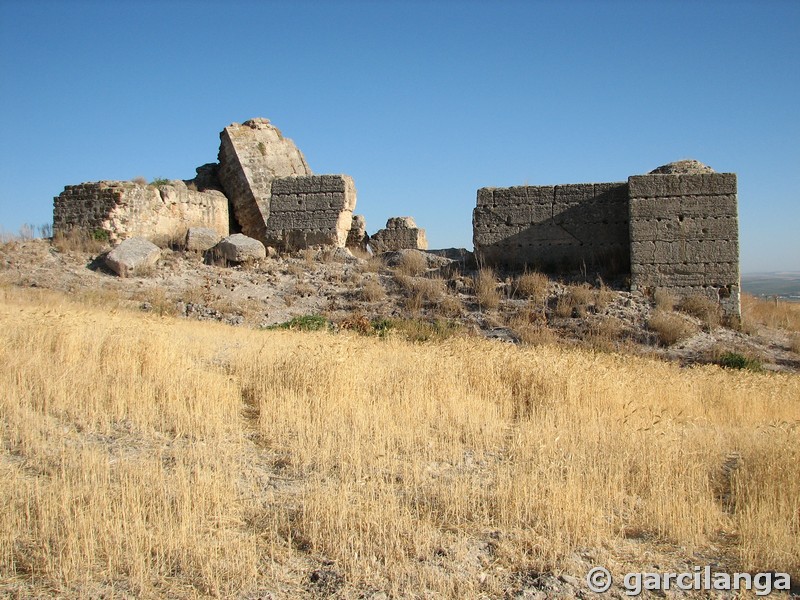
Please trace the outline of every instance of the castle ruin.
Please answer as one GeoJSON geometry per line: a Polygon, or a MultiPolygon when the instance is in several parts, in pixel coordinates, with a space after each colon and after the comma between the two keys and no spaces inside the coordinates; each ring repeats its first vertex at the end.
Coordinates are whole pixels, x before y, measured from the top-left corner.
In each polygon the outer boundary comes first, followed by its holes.
{"type": "Polygon", "coordinates": [[[629,177],[627,182],[479,189],[473,216],[473,236],[476,258],[482,264],[515,269],[536,268],[548,271],[575,269],[611,275],[628,275],[632,291],[653,292],[660,287],[679,297],[701,295],[716,301],[728,316],[740,316],[740,287],[736,174],[716,172],[696,161],[679,161],[642,175],[629,177]]]}
{"type": "MultiPolygon", "coordinates": [[[[144,237],[162,245],[184,239],[189,229],[195,227],[213,229],[221,237],[240,232],[265,244],[283,250],[291,250],[314,246],[345,247],[354,219],[356,189],[352,178],[346,175],[313,175],[301,151],[266,119],[259,118],[226,127],[220,134],[219,162],[198,167],[196,179],[188,181],[175,180],[151,184],[117,181],[102,181],[69,186],[54,200],[54,233],[62,234],[75,228],[92,233],[103,232],[113,243],[132,237],[144,237]]],[[[363,240],[355,236],[352,242],[355,247],[363,246],[363,240]]]]}
{"type": "MultiPolygon", "coordinates": [[[[717,302],[728,316],[740,316],[740,289],[736,174],[716,172],[696,161],[687,160],[668,164],[645,175],[632,176],[625,182],[478,189],[473,218],[473,241],[477,263],[514,270],[535,269],[551,272],[575,271],[628,278],[631,290],[651,293],[660,288],[682,297],[701,294],[717,302]]],[[[54,201],[54,233],[61,234],[75,228],[90,232],[104,231],[113,243],[140,235],[162,245],[184,239],[190,227],[207,228],[222,237],[239,232],[282,251],[317,246],[367,248],[377,252],[407,248],[427,249],[426,233],[409,217],[390,218],[385,228],[368,237],[363,216],[355,215],[356,187],[348,175],[314,175],[297,146],[266,119],[254,119],[226,127],[220,134],[219,162],[200,166],[194,180],[151,183],[105,181],[69,186],[54,201]]]]}

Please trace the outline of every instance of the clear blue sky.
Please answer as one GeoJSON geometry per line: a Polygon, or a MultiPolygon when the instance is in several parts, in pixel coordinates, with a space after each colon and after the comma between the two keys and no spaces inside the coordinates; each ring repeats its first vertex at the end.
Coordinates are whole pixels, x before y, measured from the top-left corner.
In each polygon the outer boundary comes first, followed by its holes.
{"type": "Polygon", "coordinates": [[[103,179],[192,178],[196,166],[216,160],[220,130],[231,122],[265,116],[298,144],[315,173],[347,173],[356,179],[359,213],[366,215],[369,232],[382,227],[389,216],[412,215],[427,232],[432,247],[471,246],[471,214],[479,186],[619,181],[680,158],[696,158],[720,171],[738,173],[742,271],[800,270],[800,4],[797,0],[738,2],[573,1],[553,2],[336,2],[53,2],[0,0],[0,226],[12,233],[24,223],[41,224],[52,221],[52,199],[65,185],[103,179]]]}

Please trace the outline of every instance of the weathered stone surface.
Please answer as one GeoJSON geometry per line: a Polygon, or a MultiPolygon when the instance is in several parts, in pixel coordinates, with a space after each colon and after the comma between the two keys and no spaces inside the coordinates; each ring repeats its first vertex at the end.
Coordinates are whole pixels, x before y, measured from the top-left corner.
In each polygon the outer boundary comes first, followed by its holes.
{"type": "Polygon", "coordinates": [[[694,159],[686,159],[663,165],[649,172],[649,174],[695,174],[714,173],[715,171],[710,167],[694,159]]]}
{"type": "Polygon", "coordinates": [[[214,190],[219,191],[223,191],[222,185],[219,179],[219,163],[207,163],[196,168],[196,175],[194,179],[187,181],[187,185],[193,184],[198,191],[214,190]]]}
{"type": "Polygon", "coordinates": [[[227,235],[229,230],[228,200],[221,192],[212,190],[200,192],[189,189],[183,181],[175,180],[161,186],[143,185],[128,181],[103,181],[66,186],[64,192],[54,199],[54,233],[64,233],[75,227],[90,233],[100,230],[107,232],[111,241],[115,242],[132,237],[145,237],[157,244],[164,245],[184,239],[188,228],[196,226],[212,228],[222,236],[227,235]]]}
{"type": "Polygon", "coordinates": [[[413,218],[408,216],[406,217],[392,217],[387,220],[386,229],[394,230],[397,229],[416,229],[417,226],[413,218]]]}
{"type": "Polygon", "coordinates": [[[189,228],[186,239],[186,249],[191,251],[204,252],[212,248],[219,242],[221,237],[217,231],[209,228],[189,228]]]}
{"type": "Polygon", "coordinates": [[[137,237],[133,237],[123,241],[108,254],[105,259],[105,263],[109,268],[122,277],[126,277],[131,274],[137,269],[145,268],[156,263],[160,255],[160,248],[145,238],[137,237]]]}
{"type": "Polygon", "coordinates": [[[220,256],[230,262],[245,262],[265,258],[267,253],[264,244],[260,241],[240,233],[229,236],[220,241],[213,249],[220,256]]]}
{"type": "Polygon", "coordinates": [[[662,166],[647,175],[631,176],[626,183],[602,183],[479,189],[473,216],[473,230],[476,258],[482,264],[521,268],[534,267],[550,270],[580,267],[631,275],[631,289],[651,290],[657,287],[667,288],[679,296],[699,293],[715,299],[730,316],[739,316],[739,266],[737,184],[735,173],[719,173],[697,161],[685,160],[662,166]]]}
{"type": "Polygon", "coordinates": [[[477,205],[473,213],[473,239],[477,258],[484,264],[522,268],[529,266],[551,270],[602,266],[609,271],[618,272],[626,269],[629,240],[627,196],[627,186],[623,183],[592,183],[551,186],[519,186],[508,188],[484,188],[478,191],[477,205]]]}
{"type": "Polygon", "coordinates": [[[395,267],[401,264],[406,256],[411,254],[421,256],[425,261],[428,269],[435,268],[440,268],[452,264],[454,260],[446,257],[425,251],[413,249],[402,249],[398,250],[385,252],[381,254],[383,260],[386,265],[390,267],[395,267]]]}
{"type": "Polygon", "coordinates": [[[366,231],[366,218],[362,215],[353,215],[351,227],[347,237],[346,248],[357,249],[364,251],[366,250],[369,237],[366,231]]]}
{"type": "Polygon", "coordinates": [[[417,227],[413,217],[394,217],[387,220],[386,228],[378,231],[369,238],[369,245],[375,253],[408,249],[426,250],[428,246],[425,230],[417,227]]]}
{"type": "Polygon", "coordinates": [[[273,179],[271,190],[271,208],[264,235],[267,244],[288,250],[304,248],[311,246],[330,246],[344,248],[353,222],[353,211],[356,205],[356,190],[352,178],[346,175],[318,175],[316,176],[299,176],[273,179]]]}
{"type": "Polygon", "coordinates": [[[698,294],[714,299],[730,317],[740,316],[738,221],[735,174],[715,173],[701,164],[685,164],[681,162],[656,169],[659,173],[629,178],[630,201],[629,206],[630,223],[631,289],[636,290],[666,289],[678,297],[698,294]]]}
{"type": "Polygon", "coordinates": [[[736,195],[737,191],[737,184],[736,175],[732,173],[708,173],[706,174],[671,175],[649,175],[631,176],[628,181],[630,198],[636,198],[647,197],[651,198],[664,197],[736,195]]]}
{"type": "Polygon", "coordinates": [[[230,201],[237,221],[246,235],[265,241],[271,206],[272,181],[276,178],[297,175],[307,176],[312,174],[303,155],[290,139],[284,138],[280,131],[265,119],[253,119],[241,124],[235,123],[225,128],[220,134],[221,143],[219,153],[219,178],[230,201]]]}

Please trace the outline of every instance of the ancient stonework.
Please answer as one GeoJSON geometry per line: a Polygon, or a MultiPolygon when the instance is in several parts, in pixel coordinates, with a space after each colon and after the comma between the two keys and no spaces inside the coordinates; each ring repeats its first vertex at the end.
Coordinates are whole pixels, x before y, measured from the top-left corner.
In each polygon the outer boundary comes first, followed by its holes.
{"type": "Polygon", "coordinates": [[[266,244],[287,250],[318,246],[345,247],[353,221],[353,214],[356,204],[356,190],[352,178],[346,175],[318,175],[277,178],[272,181],[269,219],[266,223],[264,238],[266,244]]]}
{"type": "Polygon", "coordinates": [[[717,301],[728,315],[740,315],[740,288],[737,197],[737,180],[735,174],[706,172],[701,174],[683,174],[675,175],[653,174],[629,177],[631,246],[631,286],[633,290],[652,291],[662,287],[679,297],[699,294],[717,301]]]}
{"type": "Polygon", "coordinates": [[[240,233],[229,236],[220,241],[213,249],[220,257],[225,259],[230,262],[238,263],[251,261],[265,258],[267,254],[264,244],[257,240],[240,233]]]}
{"type": "Polygon", "coordinates": [[[478,190],[477,205],[473,213],[473,239],[477,258],[481,264],[519,268],[529,267],[553,271],[562,269],[599,267],[616,272],[626,271],[629,240],[627,200],[627,185],[623,183],[591,183],[550,186],[525,186],[506,188],[483,188],[478,190]]]}
{"type": "Polygon", "coordinates": [[[183,240],[189,227],[205,227],[213,229],[223,236],[227,235],[229,230],[228,200],[221,192],[210,190],[202,192],[192,190],[182,181],[176,180],[161,186],[145,185],[127,181],[105,181],[66,186],[63,192],[54,199],[54,233],[65,233],[74,227],[88,232],[105,231],[113,242],[137,236],[144,237],[160,245],[183,240]]]}
{"type": "Polygon", "coordinates": [[[649,174],[630,177],[627,183],[582,184],[479,189],[473,219],[475,253],[478,263],[518,269],[532,267],[548,270],[573,269],[630,276],[631,289],[649,293],[663,287],[678,297],[700,294],[716,300],[728,316],[740,316],[737,187],[735,174],[715,172],[698,161],[685,160],[660,167],[649,174]]]}
{"type": "Polygon", "coordinates": [[[386,228],[379,230],[369,238],[369,245],[375,253],[408,249],[427,250],[428,246],[425,230],[418,228],[412,217],[394,217],[387,220],[386,228]]]}
{"type": "Polygon", "coordinates": [[[362,215],[353,215],[351,226],[346,243],[346,248],[355,249],[366,251],[369,237],[366,231],[366,218],[362,215]]]}
{"type": "Polygon", "coordinates": [[[306,176],[312,173],[299,149],[266,119],[251,119],[240,125],[235,123],[227,127],[220,133],[219,168],[218,177],[231,204],[236,219],[246,235],[264,241],[270,212],[271,185],[275,178],[297,175],[306,176]]]}
{"type": "Polygon", "coordinates": [[[108,254],[105,259],[105,263],[109,268],[122,277],[126,277],[131,274],[135,273],[137,269],[146,268],[155,264],[160,256],[161,251],[160,248],[145,238],[139,237],[133,237],[123,241],[108,254]]]}

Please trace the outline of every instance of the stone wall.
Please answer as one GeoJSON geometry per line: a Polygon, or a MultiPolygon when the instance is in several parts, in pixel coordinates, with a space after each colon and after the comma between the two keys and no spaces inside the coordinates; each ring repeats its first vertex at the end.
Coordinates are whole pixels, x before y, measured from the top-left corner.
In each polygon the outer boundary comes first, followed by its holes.
{"type": "Polygon", "coordinates": [[[91,233],[100,230],[105,231],[112,242],[138,236],[147,238],[156,243],[163,244],[184,238],[189,227],[205,227],[213,229],[223,236],[227,235],[229,230],[228,200],[221,192],[210,190],[200,192],[189,189],[184,182],[177,180],[158,187],[120,181],[105,181],[66,186],[63,192],[54,199],[54,233],[65,233],[74,227],[91,233]]]}
{"type": "Polygon", "coordinates": [[[272,181],[276,178],[297,175],[312,175],[303,155],[291,140],[283,137],[282,133],[266,119],[257,118],[247,121],[243,124],[233,123],[220,133],[219,166],[218,177],[229,200],[236,219],[245,235],[266,242],[266,223],[270,215],[270,198],[272,181]]]}
{"type": "Polygon", "coordinates": [[[627,187],[625,183],[592,183],[550,186],[524,186],[505,188],[483,188],[478,190],[477,205],[473,213],[473,238],[476,256],[480,264],[518,268],[530,267],[549,271],[578,268],[609,271],[619,273],[628,271],[629,241],[627,187]]]}
{"type": "Polygon", "coordinates": [[[629,177],[630,204],[631,286],[633,290],[650,291],[664,287],[679,297],[700,294],[717,301],[728,315],[740,315],[740,288],[736,175],[731,173],[705,173],[701,174],[653,174],[629,177]]]}
{"type": "Polygon", "coordinates": [[[375,253],[407,249],[428,250],[428,244],[425,230],[418,227],[412,217],[392,217],[387,220],[386,228],[379,230],[369,238],[369,245],[375,253]]]}
{"type": "Polygon", "coordinates": [[[353,221],[353,214],[356,204],[356,190],[352,178],[346,175],[320,175],[274,178],[271,183],[269,216],[267,220],[263,240],[268,245],[288,250],[318,245],[345,247],[353,221]]]}
{"type": "Polygon", "coordinates": [[[347,237],[346,246],[347,248],[365,251],[367,250],[367,245],[369,240],[369,236],[366,231],[366,218],[362,215],[357,215],[353,214],[351,227],[347,237]]]}

